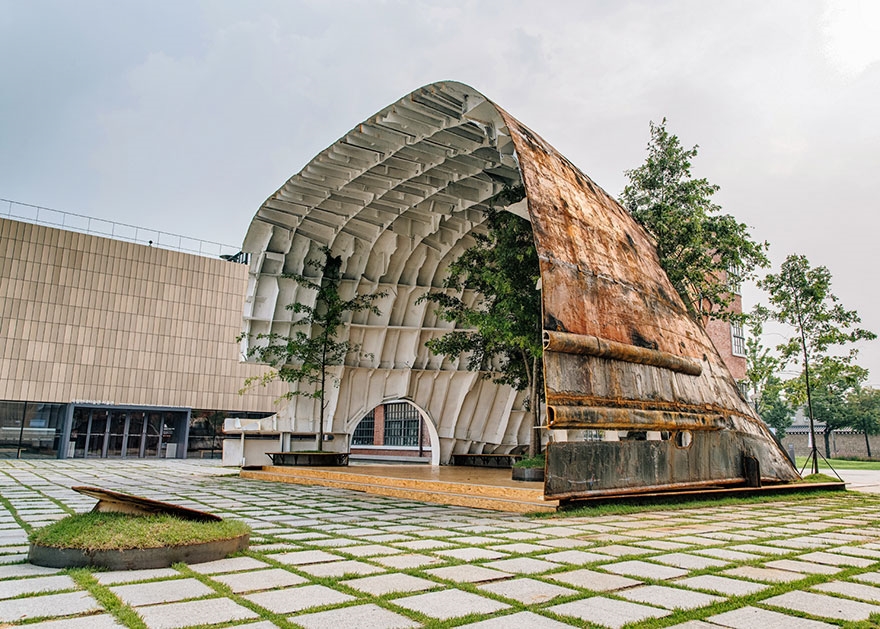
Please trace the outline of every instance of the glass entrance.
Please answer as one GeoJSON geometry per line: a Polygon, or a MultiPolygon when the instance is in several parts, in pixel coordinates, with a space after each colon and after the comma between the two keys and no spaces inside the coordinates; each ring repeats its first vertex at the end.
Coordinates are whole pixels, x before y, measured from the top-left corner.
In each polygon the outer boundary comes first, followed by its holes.
{"type": "Polygon", "coordinates": [[[175,458],[178,454],[178,444],[185,443],[188,411],[166,410],[156,411],[120,408],[106,408],[74,407],[68,455],[77,458],[149,458],[166,457],[175,458]]]}

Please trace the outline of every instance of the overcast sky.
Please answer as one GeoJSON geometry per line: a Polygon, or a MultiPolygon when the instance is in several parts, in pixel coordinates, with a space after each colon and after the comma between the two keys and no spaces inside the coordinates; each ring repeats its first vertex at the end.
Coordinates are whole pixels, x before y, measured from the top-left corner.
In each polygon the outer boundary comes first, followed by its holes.
{"type": "MultiPolygon", "coordinates": [[[[321,150],[374,112],[424,84],[451,78],[473,86],[536,131],[615,197],[623,190],[625,170],[638,166],[645,157],[649,121],[664,118],[685,146],[700,145],[694,173],[722,186],[717,198],[724,209],[752,227],[755,238],[769,241],[775,268],[788,253],[800,253],[830,269],[843,304],[860,312],[864,326],[880,334],[880,298],[876,287],[880,222],[876,188],[880,172],[880,3],[871,1],[641,2],[583,1],[384,2],[204,1],[0,0],[0,197],[238,246],[258,206],[321,150]]],[[[864,347],[860,362],[871,370],[871,383],[880,384],[880,340],[864,347]]],[[[747,291],[747,303],[762,297],[755,291],[747,291]]]]}

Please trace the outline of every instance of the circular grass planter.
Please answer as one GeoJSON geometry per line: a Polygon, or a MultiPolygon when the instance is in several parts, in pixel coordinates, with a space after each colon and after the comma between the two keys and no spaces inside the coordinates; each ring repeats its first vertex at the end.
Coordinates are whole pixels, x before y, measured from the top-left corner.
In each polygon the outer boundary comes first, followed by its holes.
{"type": "Polygon", "coordinates": [[[191,564],[217,560],[248,547],[250,531],[243,523],[232,521],[210,522],[192,522],[166,515],[149,516],[94,512],[71,516],[36,531],[31,535],[28,559],[32,564],[56,568],[79,567],[97,567],[113,570],[129,570],[167,567],[179,562],[191,564]]]}

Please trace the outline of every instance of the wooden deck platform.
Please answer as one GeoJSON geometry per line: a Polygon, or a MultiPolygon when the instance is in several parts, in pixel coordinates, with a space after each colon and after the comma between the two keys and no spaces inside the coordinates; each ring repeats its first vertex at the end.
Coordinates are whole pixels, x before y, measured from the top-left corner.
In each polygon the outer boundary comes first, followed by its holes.
{"type": "Polygon", "coordinates": [[[559,502],[543,500],[543,483],[512,481],[510,469],[503,469],[445,466],[437,467],[422,465],[385,465],[363,464],[343,468],[320,467],[265,466],[260,469],[242,469],[241,478],[309,485],[316,485],[356,490],[374,494],[444,504],[513,512],[555,512],[559,502]]]}

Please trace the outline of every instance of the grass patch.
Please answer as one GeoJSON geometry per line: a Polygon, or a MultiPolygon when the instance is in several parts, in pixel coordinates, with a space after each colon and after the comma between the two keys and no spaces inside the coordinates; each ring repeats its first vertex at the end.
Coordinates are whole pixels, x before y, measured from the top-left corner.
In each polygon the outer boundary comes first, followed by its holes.
{"type": "Polygon", "coordinates": [[[120,550],[168,547],[230,539],[250,532],[249,526],[235,520],[226,520],[219,522],[200,522],[185,520],[168,515],[137,516],[117,513],[101,513],[91,512],[67,517],[31,533],[29,539],[31,543],[54,548],[73,548],[87,550],[120,550]]]}
{"type": "Polygon", "coordinates": [[[835,477],[821,473],[816,474],[812,474],[802,477],[800,483],[838,483],[841,481],[836,477],[835,477]]]}
{"type": "Polygon", "coordinates": [[[545,466],[545,456],[543,453],[534,457],[522,459],[513,464],[513,468],[538,468],[543,469],[545,466]]]}
{"type": "MultiPolygon", "coordinates": [[[[880,470],[880,461],[859,460],[837,459],[828,459],[827,463],[820,456],[819,467],[827,469],[829,464],[835,469],[844,470],[880,470]]],[[[807,457],[796,457],[796,465],[798,470],[802,469],[807,461],[807,457]]]]}

